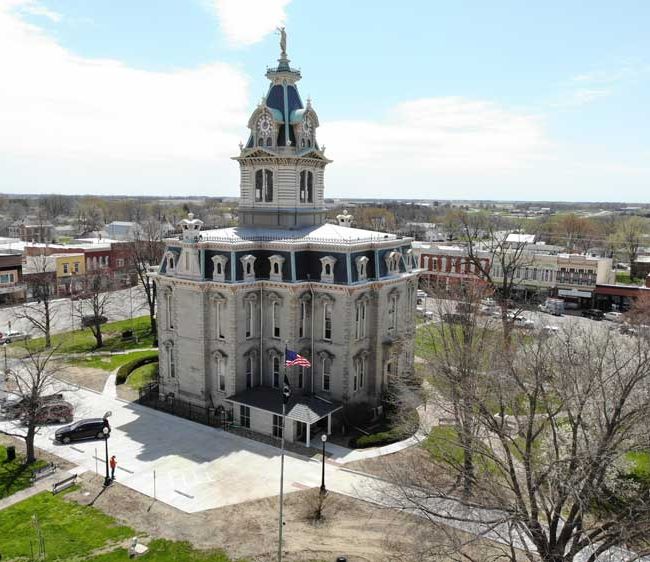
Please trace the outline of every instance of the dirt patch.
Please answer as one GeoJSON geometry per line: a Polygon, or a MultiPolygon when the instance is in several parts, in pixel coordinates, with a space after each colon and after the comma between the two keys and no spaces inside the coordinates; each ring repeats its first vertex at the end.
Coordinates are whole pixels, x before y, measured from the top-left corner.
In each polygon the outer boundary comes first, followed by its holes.
{"type": "Polygon", "coordinates": [[[84,387],[101,393],[110,374],[108,371],[89,367],[84,367],[74,366],[66,363],[61,366],[61,370],[57,375],[58,379],[71,385],[84,387]]]}
{"type": "MultiPolygon", "coordinates": [[[[440,543],[449,543],[450,529],[433,527],[420,518],[375,506],[371,504],[333,493],[328,494],[323,512],[326,518],[320,523],[313,520],[319,490],[304,490],[285,495],[285,526],[284,531],[286,560],[290,562],[324,560],[334,560],[337,556],[346,555],[349,562],[373,562],[418,560],[424,545],[430,545],[429,554],[437,548],[436,555],[426,560],[452,560],[448,553],[440,550],[440,543]]],[[[277,548],[278,518],[278,498],[269,498],[194,514],[186,514],[116,483],[102,494],[102,478],[87,472],[81,479],[81,488],[68,496],[82,504],[89,503],[137,530],[153,537],[190,541],[197,549],[222,548],[233,558],[241,557],[258,562],[274,559],[277,548]]],[[[489,541],[479,540],[465,547],[480,560],[494,555],[498,547],[489,541]]],[[[472,537],[453,531],[454,540],[467,541],[472,537]]]]}

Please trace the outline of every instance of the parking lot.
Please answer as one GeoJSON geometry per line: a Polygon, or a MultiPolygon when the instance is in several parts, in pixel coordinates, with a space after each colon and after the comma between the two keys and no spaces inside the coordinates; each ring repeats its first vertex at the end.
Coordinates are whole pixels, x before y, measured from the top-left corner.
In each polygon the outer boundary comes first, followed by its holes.
{"type": "MultiPolygon", "coordinates": [[[[106,411],[111,411],[112,432],[108,441],[109,455],[117,456],[116,480],[128,487],[154,497],[154,471],[156,498],[186,512],[194,512],[279,495],[280,451],[274,447],[217,429],[211,428],[138,405],[79,388],[75,391],[64,391],[65,398],[75,405],[75,419],[102,417],[106,411]]],[[[83,471],[105,472],[105,443],[101,440],[82,441],[64,445],[53,442],[54,432],[60,425],[42,427],[36,438],[36,446],[64,458],[78,466],[83,471]]],[[[321,485],[321,461],[317,453],[313,459],[290,454],[285,456],[285,489],[286,493],[321,485]]],[[[327,488],[349,495],[355,495],[367,484],[366,479],[332,463],[327,462],[327,488]]],[[[16,427],[17,421],[1,421],[0,425],[5,429],[16,427]]]]}

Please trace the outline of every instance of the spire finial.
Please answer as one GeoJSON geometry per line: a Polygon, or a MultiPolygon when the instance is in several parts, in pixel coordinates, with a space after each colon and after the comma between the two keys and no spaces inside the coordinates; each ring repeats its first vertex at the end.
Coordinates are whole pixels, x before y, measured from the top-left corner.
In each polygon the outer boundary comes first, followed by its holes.
{"type": "Polygon", "coordinates": [[[281,54],[281,58],[287,58],[286,45],[286,34],[285,27],[283,26],[281,27],[277,27],[277,29],[280,34],[280,42],[281,54]]]}

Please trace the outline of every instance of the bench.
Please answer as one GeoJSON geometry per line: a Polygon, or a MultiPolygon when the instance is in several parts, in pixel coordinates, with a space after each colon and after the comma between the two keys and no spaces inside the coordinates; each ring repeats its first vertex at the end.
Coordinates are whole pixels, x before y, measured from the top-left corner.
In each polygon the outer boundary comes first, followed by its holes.
{"type": "Polygon", "coordinates": [[[52,485],[52,494],[56,494],[76,484],[77,474],[73,475],[52,485]]]}
{"type": "Polygon", "coordinates": [[[53,463],[49,463],[41,468],[34,471],[30,481],[33,483],[42,478],[50,475],[54,473],[57,469],[57,465],[53,463]]]}

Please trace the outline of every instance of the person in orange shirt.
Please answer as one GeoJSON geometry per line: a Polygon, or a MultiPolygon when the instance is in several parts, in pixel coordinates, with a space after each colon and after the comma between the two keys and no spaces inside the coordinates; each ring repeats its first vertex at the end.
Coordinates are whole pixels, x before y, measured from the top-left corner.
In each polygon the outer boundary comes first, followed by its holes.
{"type": "Polygon", "coordinates": [[[116,458],[115,456],[111,456],[109,463],[111,470],[111,480],[115,480],[115,471],[117,464],[116,458]]]}

